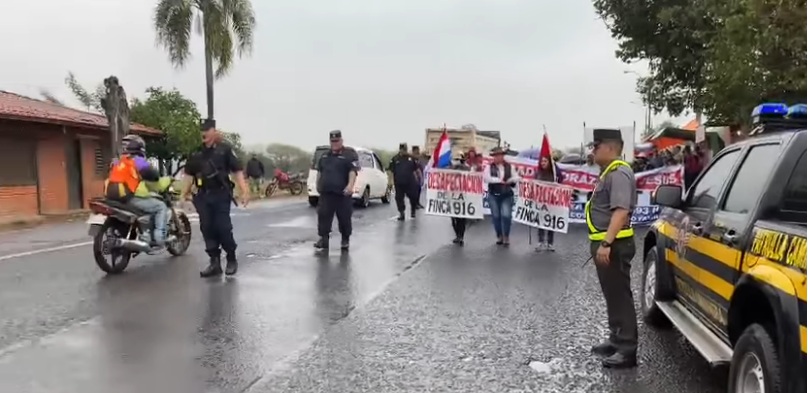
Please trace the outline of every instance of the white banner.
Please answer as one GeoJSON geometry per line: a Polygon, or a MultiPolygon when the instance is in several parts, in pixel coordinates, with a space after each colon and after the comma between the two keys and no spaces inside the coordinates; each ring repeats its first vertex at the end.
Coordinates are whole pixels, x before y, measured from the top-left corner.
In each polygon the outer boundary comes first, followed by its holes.
{"type": "MultiPolygon", "coordinates": [[[[661,207],[651,204],[651,194],[657,186],[662,184],[683,185],[683,166],[676,165],[635,173],[638,197],[637,205],[632,215],[631,220],[633,225],[647,225],[653,223],[657,218],[661,207]]],[[[573,196],[570,208],[569,223],[585,223],[584,206],[592,192],[599,176],[599,168],[594,166],[557,164],[563,178],[562,184],[569,186],[573,189],[573,196]]],[[[505,156],[505,158],[523,179],[534,179],[538,161],[524,157],[505,156]]],[[[485,214],[489,216],[490,212],[487,201],[487,186],[485,192],[483,204],[485,214]]],[[[519,191],[517,186],[515,207],[519,205],[519,191]]],[[[486,164],[490,162],[490,157],[484,157],[486,164]]]]}
{"type": "Polygon", "coordinates": [[[561,184],[531,180],[521,180],[517,186],[520,197],[516,199],[513,221],[526,225],[556,232],[567,233],[573,191],[571,187],[561,184]]]}
{"type": "Polygon", "coordinates": [[[483,204],[484,185],[482,173],[454,170],[431,168],[425,174],[426,214],[432,215],[473,219],[484,219],[483,204]]]}

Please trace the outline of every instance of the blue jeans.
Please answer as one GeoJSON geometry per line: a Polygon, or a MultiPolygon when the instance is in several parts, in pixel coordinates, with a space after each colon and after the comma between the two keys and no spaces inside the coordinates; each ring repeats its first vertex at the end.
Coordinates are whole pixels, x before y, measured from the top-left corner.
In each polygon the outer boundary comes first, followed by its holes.
{"type": "Polygon", "coordinates": [[[497,238],[509,237],[512,219],[512,210],[514,203],[514,195],[493,195],[489,194],[488,199],[492,219],[497,238]]]}
{"type": "Polygon", "coordinates": [[[167,221],[167,213],[168,209],[164,202],[156,198],[141,198],[135,197],[130,200],[129,204],[151,215],[154,225],[154,230],[152,236],[154,242],[160,244],[165,242],[167,221]]]}

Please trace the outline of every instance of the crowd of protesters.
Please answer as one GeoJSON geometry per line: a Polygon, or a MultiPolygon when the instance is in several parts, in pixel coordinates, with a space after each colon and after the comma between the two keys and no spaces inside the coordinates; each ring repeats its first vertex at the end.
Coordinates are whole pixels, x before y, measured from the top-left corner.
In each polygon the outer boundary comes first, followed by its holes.
{"type": "Polygon", "coordinates": [[[672,146],[662,150],[636,154],[633,164],[633,171],[638,172],[651,170],[667,166],[684,165],[684,178],[685,188],[689,187],[709,161],[709,154],[708,149],[699,144],[686,144],[680,145],[672,146]]]}

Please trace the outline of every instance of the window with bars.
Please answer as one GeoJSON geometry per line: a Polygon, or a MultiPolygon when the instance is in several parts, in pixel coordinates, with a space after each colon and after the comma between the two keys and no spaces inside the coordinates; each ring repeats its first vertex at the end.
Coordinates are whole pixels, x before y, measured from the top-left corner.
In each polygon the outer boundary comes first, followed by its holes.
{"type": "Polygon", "coordinates": [[[111,158],[111,154],[109,152],[109,148],[96,147],[94,152],[95,162],[95,174],[97,178],[102,179],[106,178],[109,172],[109,167],[111,158]]]}

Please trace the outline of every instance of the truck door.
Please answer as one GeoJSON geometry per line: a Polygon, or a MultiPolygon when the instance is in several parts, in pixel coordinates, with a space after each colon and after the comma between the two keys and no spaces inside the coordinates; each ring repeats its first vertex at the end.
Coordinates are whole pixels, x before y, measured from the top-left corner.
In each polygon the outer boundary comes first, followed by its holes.
{"type": "Polygon", "coordinates": [[[779,142],[750,145],[742,154],[741,162],[734,174],[729,177],[729,183],[716,208],[712,219],[704,223],[702,231],[704,237],[692,243],[693,261],[700,269],[702,275],[699,280],[703,286],[709,289],[704,312],[717,329],[726,333],[728,309],[734,286],[740,275],[740,265],[743,254],[743,248],[751,234],[753,221],[759,204],[759,199],[773,179],[773,171],[780,153],[781,146],[779,142]]]}
{"type": "Polygon", "coordinates": [[[720,313],[715,305],[724,302],[718,292],[726,288],[716,284],[713,269],[705,269],[713,266],[714,244],[708,237],[710,224],[721,197],[741,155],[741,147],[726,151],[716,157],[689,189],[684,207],[682,220],[677,225],[676,245],[675,250],[680,269],[675,269],[677,276],[677,287],[682,299],[708,325],[721,318],[720,313]]]}

